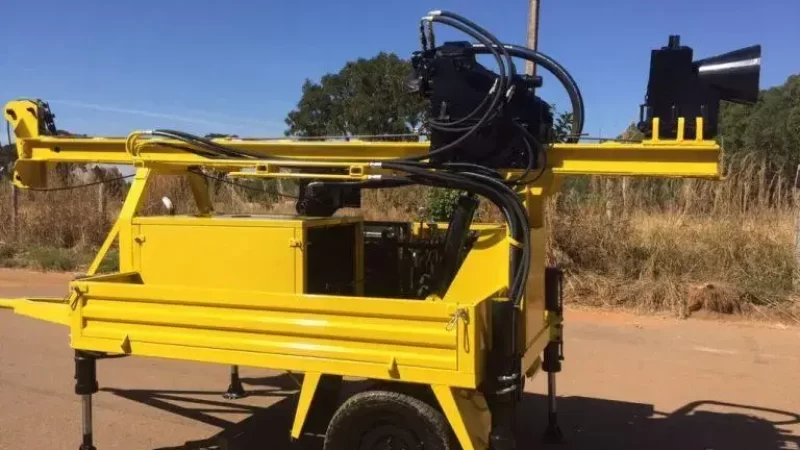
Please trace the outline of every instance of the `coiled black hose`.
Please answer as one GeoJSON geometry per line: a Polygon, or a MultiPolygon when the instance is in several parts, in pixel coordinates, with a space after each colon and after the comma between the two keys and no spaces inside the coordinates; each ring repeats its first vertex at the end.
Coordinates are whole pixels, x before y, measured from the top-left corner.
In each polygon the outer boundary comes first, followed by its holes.
{"type": "MultiPolygon", "coordinates": [[[[585,117],[585,108],[582,95],[574,79],[564,67],[552,58],[538,51],[524,47],[510,44],[503,44],[503,46],[512,56],[517,57],[534,62],[538,65],[540,65],[556,77],[566,90],[570,99],[574,117],[571,129],[571,136],[567,142],[577,142],[582,134],[585,117]]],[[[473,47],[479,54],[487,54],[494,53],[493,49],[488,48],[483,44],[474,43],[473,47]]]]}

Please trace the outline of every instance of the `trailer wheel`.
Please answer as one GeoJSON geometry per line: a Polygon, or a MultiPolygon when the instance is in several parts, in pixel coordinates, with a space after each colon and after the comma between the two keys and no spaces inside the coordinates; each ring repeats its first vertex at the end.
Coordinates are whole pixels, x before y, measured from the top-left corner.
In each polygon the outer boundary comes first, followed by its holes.
{"type": "Polygon", "coordinates": [[[355,394],[342,404],[333,417],[326,432],[324,450],[453,450],[457,448],[449,425],[440,411],[419,399],[399,392],[373,390],[355,394]]]}

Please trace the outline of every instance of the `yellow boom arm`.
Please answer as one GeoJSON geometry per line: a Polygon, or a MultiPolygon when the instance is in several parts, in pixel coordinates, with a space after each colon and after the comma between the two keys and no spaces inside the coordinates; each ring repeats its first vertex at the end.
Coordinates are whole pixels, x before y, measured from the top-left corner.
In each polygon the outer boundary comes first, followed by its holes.
{"type": "MultiPolygon", "coordinates": [[[[46,185],[46,169],[48,164],[63,163],[95,163],[125,165],[181,171],[193,166],[202,166],[236,173],[246,169],[254,171],[238,175],[278,177],[312,176],[287,172],[284,168],[315,168],[348,167],[348,177],[358,179],[383,172],[367,163],[427,154],[430,145],[424,142],[323,142],[280,140],[258,140],[226,138],[214,140],[228,147],[263,156],[263,160],[211,159],[160,144],[177,144],[166,140],[141,139],[131,146],[131,138],[51,136],[40,134],[37,103],[23,100],[7,103],[4,116],[10,122],[17,140],[18,161],[13,182],[20,187],[42,187],[46,185]]],[[[569,144],[560,142],[547,150],[547,167],[553,175],[598,175],[719,178],[719,147],[715,141],[704,140],[701,132],[695,140],[684,140],[680,132],[677,140],[660,140],[656,134],[653,139],[637,143],[614,142],[569,144]]],[[[702,130],[702,118],[697,118],[697,129],[702,130]]],[[[658,130],[657,122],[652,129],[658,130]]]]}

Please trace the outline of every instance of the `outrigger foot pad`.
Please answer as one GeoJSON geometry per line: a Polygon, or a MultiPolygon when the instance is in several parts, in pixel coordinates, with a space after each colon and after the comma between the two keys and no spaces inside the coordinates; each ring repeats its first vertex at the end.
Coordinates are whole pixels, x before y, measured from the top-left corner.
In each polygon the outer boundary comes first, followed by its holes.
{"type": "Polygon", "coordinates": [[[544,433],[543,437],[543,441],[547,444],[563,444],[565,441],[564,436],[559,426],[555,417],[550,417],[548,425],[544,433]]]}
{"type": "Polygon", "coordinates": [[[226,392],[222,395],[224,399],[229,400],[235,400],[247,397],[247,393],[240,384],[238,387],[231,385],[226,392]]]}
{"type": "Polygon", "coordinates": [[[244,388],[241,382],[238,371],[238,366],[231,366],[231,370],[230,383],[227,391],[223,394],[223,398],[227,400],[235,400],[247,397],[247,393],[244,388]]]}

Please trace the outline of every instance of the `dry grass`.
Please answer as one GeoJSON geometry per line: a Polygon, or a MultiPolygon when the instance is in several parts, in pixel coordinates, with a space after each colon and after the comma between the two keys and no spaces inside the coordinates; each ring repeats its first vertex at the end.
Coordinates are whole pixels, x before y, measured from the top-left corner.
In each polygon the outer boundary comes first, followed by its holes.
{"type": "Polygon", "coordinates": [[[661,213],[637,213],[611,220],[602,212],[589,213],[582,207],[583,214],[576,212],[556,215],[551,249],[551,261],[562,265],[570,274],[567,292],[571,300],[585,303],[632,307],[648,310],[668,309],[686,315],[698,302],[710,310],[744,308],[713,306],[717,297],[735,298],[736,302],[766,307],[787,301],[793,293],[792,279],[795,267],[793,251],[794,219],[792,214],[778,214],[753,217],[729,216],[722,217],[684,216],[661,213]],[[713,299],[705,301],[697,300],[706,297],[713,299]],[[721,295],[711,295],[712,289],[721,295]]]}
{"type": "Polygon", "coordinates": [[[799,322],[793,280],[797,270],[794,253],[795,233],[795,201],[787,187],[790,181],[778,175],[769,175],[763,166],[745,158],[729,164],[727,178],[720,182],[693,180],[582,180],[553,199],[549,205],[552,230],[549,257],[551,262],[562,265],[568,272],[567,296],[570,301],[595,305],[630,307],[646,311],[669,310],[684,316],[698,309],[727,313],[779,314],[799,322]]]}
{"type": "MultiPolygon", "coordinates": [[[[633,308],[643,311],[669,310],[684,316],[701,309],[725,313],[780,314],[792,318],[800,318],[800,297],[792,285],[797,271],[794,254],[796,201],[789,188],[794,180],[769,173],[764,165],[748,157],[728,163],[726,180],[719,182],[694,180],[574,179],[548,203],[551,231],[548,249],[549,262],[562,265],[568,273],[566,294],[568,301],[591,305],[633,308]]],[[[8,183],[0,183],[0,265],[49,266],[40,261],[26,262],[35,249],[66,249],[77,265],[88,258],[80,256],[98,247],[121,204],[121,191],[109,198],[106,218],[98,214],[97,188],[52,193],[24,192],[20,194],[20,226],[16,238],[11,238],[8,183]]],[[[344,210],[342,214],[363,214],[367,219],[418,220],[423,217],[432,191],[421,186],[363,192],[362,211],[344,210]]],[[[294,201],[273,196],[259,196],[228,184],[216,183],[214,201],[217,211],[243,213],[294,213],[294,201]]],[[[187,181],[179,177],[156,177],[144,205],[144,214],[162,214],[161,197],[168,196],[181,214],[195,211],[187,181]]],[[[478,213],[481,221],[498,221],[499,213],[490,205],[483,203],[478,213]]],[[[69,264],[50,252],[51,268],[69,264]]],[[[281,186],[281,192],[297,194],[291,186],[281,186]]]]}

